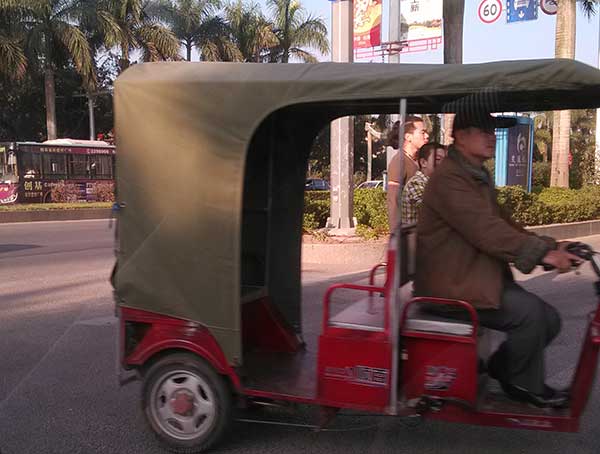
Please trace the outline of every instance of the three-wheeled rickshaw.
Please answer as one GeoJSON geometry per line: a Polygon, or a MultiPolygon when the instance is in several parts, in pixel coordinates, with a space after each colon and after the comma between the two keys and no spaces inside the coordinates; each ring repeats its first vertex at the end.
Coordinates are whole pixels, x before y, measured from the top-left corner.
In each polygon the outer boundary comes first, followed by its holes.
{"type": "MultiPolygon", "coordinates": [[[[310,147],[317,133],[336,117],[370,113],[436,113],[459,98],[487,90],[496,92],[500,111],[538,111],[600,107],[600,71],[572,60],[540,60],[469,65],[299,64],[275,65],[220,63],[159,63],[135,65],[116,81],[115,100],[116,132],[119,157],[117,164],[118,246],[113,281],[119,325],[119,377],[123,383],[132,377],[143,379],[143,407],[149,424],[158,437],[176,451],[194,452],[209,448],[223,435],[237,404],[266,399],[316,405],[329,417],[339,409],[357,409],[385,415],[415,415],[447,421],[554,431],[576,431],[594,379],[600,342],[600,311],[591,314],[573,381],[569,406],[563,409],[537,409],[490,392],[478,369],[478,348],[483,344],[475,310],[467,302],[429,298],[400,299],[399,288],[411,278],[411,230],[398,227],[390,237],[384,285],[335,284],[323,295],[321,331],[318,336],[303,335],[301,315],[301,244],[304,186],[310,147]],[[470,313],[470,322],[429,316],[416,307],[423,302],[463,306],[470,313]],[[331,296],[344,288],[362,296],[340,312],[331,311],[331,296]]],[[[598,274],[599,263],[591,251],[584,248],[598,274]]]]}

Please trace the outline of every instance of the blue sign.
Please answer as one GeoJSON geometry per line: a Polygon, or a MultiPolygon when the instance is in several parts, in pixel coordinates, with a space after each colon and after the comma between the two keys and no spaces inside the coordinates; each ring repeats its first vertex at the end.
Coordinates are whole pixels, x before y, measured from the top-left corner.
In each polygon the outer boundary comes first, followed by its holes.
{"type": "Polygon", "coordinates": [[[507,0],[507,23],[535,20],[538,18],[538,14],[539,0],[507,0]]]}

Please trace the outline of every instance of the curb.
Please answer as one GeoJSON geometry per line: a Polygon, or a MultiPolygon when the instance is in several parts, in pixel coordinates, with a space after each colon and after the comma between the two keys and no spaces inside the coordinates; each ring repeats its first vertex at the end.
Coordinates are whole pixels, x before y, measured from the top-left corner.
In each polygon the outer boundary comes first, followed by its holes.
{"type": "Polygon", "coordinates": [[[80,208],[68,210],[62,209],[52,210],[12,211],[0,212],[0,224],[6,223],[49,221],[84,220],[95,219],[110,219],[112,208],[80,208]]]}
{"type": "MultiPolygon", "coordinates": [[[[302,248],[302,262],[325,264],[352,264],[370,266],[385,260],[385,254],[387,250],[387,241],[379,242],[343,243],[332,244],[326,243],[303,243],[302,248]]],[[[600,234],[600,220],[529,227],[525,228],[539,235],[551,236],[557,240],[563,240],[600,234]]]]}
{"type": "Polygon", "coordinates": [[[600,220],[593,220],[591,221],[586,221],[570,223],[527,227],[527,229],[539,235],[543,235],[552,237],[558,240],[563,240],[573,238],[600,234],[600,220]]]}
{"type": "Polygon", "coordinates": [[[347,243],[302,243],[302,263],[335,264],[362,265],[366,265],[370,266],[380,262],[385,261],[388,242],[387,241],[375,241],[347,243]]]}

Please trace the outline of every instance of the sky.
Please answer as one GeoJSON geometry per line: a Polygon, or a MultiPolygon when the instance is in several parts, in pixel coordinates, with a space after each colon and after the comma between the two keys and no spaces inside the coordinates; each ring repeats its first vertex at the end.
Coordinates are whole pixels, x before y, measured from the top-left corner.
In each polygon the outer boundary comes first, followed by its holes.
{"type": "MultiPolygon", "coordinates": [[[[546,58],[554,58],[554,43],[556,16],[549,16],[539,10],[538,19],[534,21],[507,24],[505,13],[494,24],[485,24],[479,20],[477,12],[480,0],[465,0],[463,63],[476,63],[503,60],[546,58]]],[[[594,66],[598,67],[599,19],[598,13],[589,20],[583,15],[579,6],[577,6],[577,26],[576,59],[594,66]]],[[[400,61],[407,63],[443,63],[443,45],[439,49],[400,55],[400,61]]],[[[331,30],[331,2],[327,0],[300,0],[307,11],[324,19],[329,30],[331,30]]],[[[382,40],[388,42],[389,0],[383,0],[382,40]]],[[[259,0],[263,10],[268,15],[264,0],[259,0]]],[[[330,56],[322,56],[319,60],[328,61],[330,56]]],[[[382,61],[379,56],[372,61],[382,61]]],[[[356,61],[371,61],[368,59],[356,61]]]]}

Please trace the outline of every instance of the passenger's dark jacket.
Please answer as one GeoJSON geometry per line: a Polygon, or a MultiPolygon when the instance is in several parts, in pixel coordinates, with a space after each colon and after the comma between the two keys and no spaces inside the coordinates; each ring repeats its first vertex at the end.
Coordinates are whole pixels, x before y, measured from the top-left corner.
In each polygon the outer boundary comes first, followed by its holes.
{"type": "Polygon", "coordinates": [[[504,279],[512,279],[508,263],[514,263],[515,267],[525,273],[529,273],[541,260],[548,251],[557,246],[553,240],[537,236],[516,225],[501,209],[497,202],[495,189],[487,170],[471,165],[456,148],[451,148],[447,159],[442,162],[430,179],[425,192],[417,229],[417,238],[415,291],[418,296],[433,296],[464,300],[481,309],[499,307],[504,279]]]}

